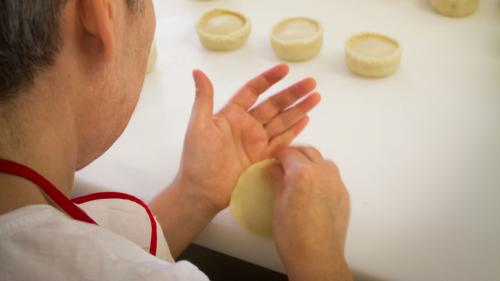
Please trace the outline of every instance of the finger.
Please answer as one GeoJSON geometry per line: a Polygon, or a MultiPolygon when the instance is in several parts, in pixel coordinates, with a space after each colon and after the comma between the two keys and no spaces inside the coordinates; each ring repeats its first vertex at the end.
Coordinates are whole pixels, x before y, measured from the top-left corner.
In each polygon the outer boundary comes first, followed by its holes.
{"type": "Polygon", "coordinates": [[[324,159],[324,158],[320,152],[320,151],[313,147],[309,146],[303,146],[297,148],[302,151],[310,160],[317,163],[323,161],[324,159]]]}
{"type": "Polygon", "coordinates": [[[248,82],[231,98],[230,102],[235,104],[247,110],[256,102],[259,96],[272,86],[282,79],[287,75],[289,71],[289,67],[284,64],[280,64],[266,71],[255,78],[248,82]]]}
{"type": "Polygon", "coordinates": [[[307,78],[291,86],[277,94],[271,97],[250,111],[250,114],[259,122],[264,124],[270,121],[274,117],[282,111],[286,109],[297,101],[312,91],[316,88],[316,81],[312,78],[307,78]]]}
{"type": "Polygon", "coordinates": [[[319,93],[314,93],[295,106],[283,112],[272,119],[269,123],[264,126],[270,138],[272,138],[282,133],[300,120],[310,111],[319,104],[321,99],[319,93]]]}
{"type": "Polygon", "coordinates": [[[331,166],[338,176],[339,174],[340,176],[340,171],[337,165],[334,161],[330,160],[326,160],[327,164],[331,166]]]}
{"type": "Polygon", "coordinates": [[[196,88],[196,97],[194,102],[192,115],[195,119],[202,118],[211,118],[213,114],[213,86],[211,82],[207,76],[203,72],[199,70],[193,70],[193,78],[195,82],[196,88]]]}
{"type": "Polygon", "coordinates": [[[309,122],[309,117],[305,116],[298,122],[285,132],[278,136],[272,138],[269,144],[269,154],[274,155],[275,153],[279,154],[281,150],[285,149],[307,126],[309,122]]]}

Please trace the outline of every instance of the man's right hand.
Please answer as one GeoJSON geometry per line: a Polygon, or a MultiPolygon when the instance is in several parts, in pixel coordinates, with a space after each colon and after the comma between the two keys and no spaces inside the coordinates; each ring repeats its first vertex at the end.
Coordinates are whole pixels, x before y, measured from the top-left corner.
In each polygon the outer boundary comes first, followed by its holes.
{"type": "Polygon", "coordinates": [[[311,147],[293,147],[282,150],[274,156],[281,162],[270,168],[269,172],[277,183],[274,211],[274,236],[278,252],[284,263],[290,280],[295,281],[352,280],[351,274],[344,257],[344,250],[350,211],[349,195],[341,179],[338,169],[334,163],[324,159],[319,151],[311,147]]]}

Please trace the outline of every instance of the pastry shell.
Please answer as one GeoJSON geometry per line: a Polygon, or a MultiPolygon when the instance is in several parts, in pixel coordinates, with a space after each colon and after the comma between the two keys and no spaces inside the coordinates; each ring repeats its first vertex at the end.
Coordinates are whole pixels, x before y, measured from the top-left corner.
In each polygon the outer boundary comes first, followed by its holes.
{"type": "Polygon", "coordinates": [[[251,31],[251,21],[244,15],[235,11],[224,9],[213,9],[203,14],[203,15],[199,20],[196,28],[198,36],[203,46],[208,49],[214,51],[231,51],[240,48],[247,40],[251,31]]]}
{"type": "Polygon", "coordinates": [[[479,5],[480,0],[429,0],[430,4],[435,11],[443,15],[451,17],[462,17],[470,15],[476,11],[479,5]]]}
{"type": "Polygon", "coordinates": [[[399,42],[396,40],[387,36],[377,33],[366,32],[353,35],[352,37],[347,40],[345,48],[345,54],[346,64],[351,71],[356,74],[364,77],[375,78],[385,77],[395,72],[398,68],[400,64],[402,52],[399,42]]]}
{"type": "Polygon", "coordinates": [[[277,56],[284,60],[295,62],[309,60],[316,56],[321,50],[323,43],[323,29],[321,24],[317,21],[313,19],[305,17],[294,17],[285,19],[279,22],[273,27],[271,35],[271,44],[273,49],[277,56]]]}

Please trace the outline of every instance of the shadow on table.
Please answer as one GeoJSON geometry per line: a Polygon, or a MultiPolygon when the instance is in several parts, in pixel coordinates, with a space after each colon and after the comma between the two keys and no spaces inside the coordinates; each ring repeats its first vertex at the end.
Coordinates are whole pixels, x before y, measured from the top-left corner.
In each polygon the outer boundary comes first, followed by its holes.
{"type": "Polygon", "coordinates": [[[354,270],[353,273],[353,277],[354,281],[391,281],[387,279],[382,279],[378,277],[371,275],[370,274],[354,270]]]}
{"type": "MultiPolygon", "coordinates": [[[[231,280],[246,281],[253,281],[257,280],[262,281],[287,281],[288,279],[286,275],[240,260],[206,248],[193,244],[186,249],[178,259],[179,260],[187,260],[194,264],[213,281],[227,281],[231,280]]],[[[355,270],[353,276],[355,281],[388,281],[369,274],[360,272],[355,270]]]]}

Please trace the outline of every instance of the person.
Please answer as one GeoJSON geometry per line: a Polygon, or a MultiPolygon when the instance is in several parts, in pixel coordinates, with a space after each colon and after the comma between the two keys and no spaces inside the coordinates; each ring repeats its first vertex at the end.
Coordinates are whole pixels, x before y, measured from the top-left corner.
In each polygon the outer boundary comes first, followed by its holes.
{"type": "Polygon", "coordinates": [[[273,157],[280,161],[268,171],[276,183],[274,217],[274,241],[290,280],[352,280],[344,253],[350,208],[348,194],[336,166],[313,147],[289,145],[306,126],[309,119],[307,113],[319,103],[320,97],[315,91],[316,83],[311,77],[300,81],[258,104],[259,96],[287,75],[289,68],[285,65],[276,66],[246,83],[219,112],[213,113],[214,90],[210,81],[201,70],[192,71],[196,89],[191,118],[186,135],[180,168],[173,182],[152,200],[148,207],[132,196],[120,194],[101,194],[96,196],[109,201],[118,198],[136,202],[135,207],[97,208],[83,207],[90,198],[69,199],[75,172],[89,164],[108,149],[124,130],[136,106],[144,79],[148,54],[155,28],[154,9],[151,0],[0,0],[0,160],[0,280],[208,280],[204,274],[187,261],[166,261],[154,256],[162,241],[167,243],[170,255],[177,257],[206,226],[217,213],[228,206],[230,195],[240,174],[253,163],[273,157]],[[112,213],[151,212],[156,216],[151,221],[151,243],[141,249],[128,234],[142,230],[142,221],[131,215],[125,219],[113,218],[112,213]],[[123,235],[112,228],[126,229],[123,235]],[[110,213],[99,218],[101,211],[110,213]]]}

